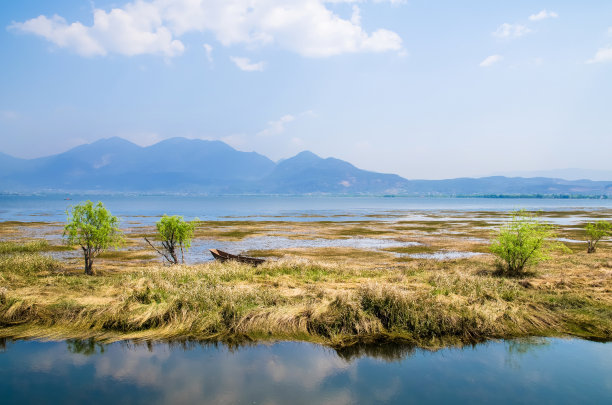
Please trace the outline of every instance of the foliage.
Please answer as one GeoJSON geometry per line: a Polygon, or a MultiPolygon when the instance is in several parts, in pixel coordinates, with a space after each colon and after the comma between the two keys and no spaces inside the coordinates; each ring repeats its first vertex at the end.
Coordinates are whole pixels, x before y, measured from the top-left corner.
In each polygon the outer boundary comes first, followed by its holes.
{"type": "Polygon", "coordinates": [[[540,222],[534,215],[522,210],[513,212],[511,221],[501,226],[497,236],[490,247],[490,251],[500,259],[502,270],[511,275],[518,275],[528,267],[535,265],[550,258],[549,253],[556,249],[567,250],[564,245],[555,241],[557,236],[552,225],[540,222]]]}
{"type": "Polygon", "coordinates": [[[79,245],[83,250],[85,262],[85,273],[89,275],[94,274],[93,267],[93,263],[96,256],[101,252],[111,247],[118,247],[123,241],[122,234],[118,226],[119,220],[108,211],[100,201],[95,205],[90,201],[85,202],[69,208],[67,211],[68,218],[65,226],[63,235],[66,239],[68,245],[79,245]]]}
{"type": "Polygon", "coordinates": [[[587,250],[588,253],[594,253],[596,250],[597,243],[604,237],[612,235],[612,223],[602,220],[593,223],[589,223],[585,226],[585,230],[587,238],[588,249],[587,250]]]}
{"type": "Polygon", "coordinates": [[[197,218],[192,221],[185,221],[182,216],[169,216],[164,214],[162,218],[155,224],[158,232],[158,236],[161,240],[163,252],[154,247],[148,239],[144,238],[151,246],[171,264],[179,264],[177,252],[180,248],[181,256],[181,260],[184,264],[184,250],[188,250],[191,244],[195,228],[199,221],[197,218]]]}

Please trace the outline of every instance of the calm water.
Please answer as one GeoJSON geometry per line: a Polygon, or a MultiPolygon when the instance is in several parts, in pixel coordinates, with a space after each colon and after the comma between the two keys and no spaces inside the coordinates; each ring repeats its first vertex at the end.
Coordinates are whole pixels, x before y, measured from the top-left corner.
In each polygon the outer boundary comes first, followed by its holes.
{"type": "Polygon", "coordinates": [[[448,349],[432,352],[400,346],[380,346],[360,347],[338,352],[319,346],[305,343],[287,342],[230,349],[224,346],[192,344],[140,344],[118,343],[102,346],[87,341],[65,342],[4,342],[4,350],[0,349],[0,402],[4,404],[43,403],[146,403],[189,404],[196,403],[269,404],[449,403],[531,403],[603,404],[612,402],[612,344],[560,339],[532,339],[519,341],[492,342],[462,349],[448,349]]]}
{"type": "Polygon", "coordinates": [[[153,223],[157,218],[165,213],[169,215],[178,214],[190,218],[198,217],[204,220],[226,219],[230,216],[234,219],[312,221],[325,220],[370,219],[377,215],[385,218],[409,215],[419,220],[419,212],[509,211],[521,208],[546,211],[559,210],[579,210],[612,209],[612,199],[603,200],[587,199],[501,199],[479,198],[349,197],[321,197],[249,196],[177,196],[133,195],[70,195],[68,201],[66,195],[36,195],[32,196],[0,195],[0,221],[14,220],[23,221],[64,221],[66,208],[70,205],[89,199],[94,201],[102,200],[113,214],[119,216],[127,226],[131,223],[153,223]]]}

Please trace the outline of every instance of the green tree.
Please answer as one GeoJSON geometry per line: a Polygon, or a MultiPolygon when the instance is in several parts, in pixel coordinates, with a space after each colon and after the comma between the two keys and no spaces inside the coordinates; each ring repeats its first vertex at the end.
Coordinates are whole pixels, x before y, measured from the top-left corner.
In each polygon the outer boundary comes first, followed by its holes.
{"type": "Polygon", "coordinates": [[[199,221],[197,218],[193,221],[185,221],[182,216],[169,216],[164,214],[162,218],[155,224],[158,232],[158,238],[161,240],[162,250],[157,249],[145,236],[146,242],[171,264],[178,264],[179,262],[177,250],[180,250],[181,256],[181,260],[184,264],[184,251],[189,249],[196,225],[199,221]]]}
{"type": "Polygon", "coordinates": [[[534,215],[523,210],[513,212],[511,221],[503,225],[500,229],[497,236],[493,241],[489,250],[499,258],[501,270],[510,275],[518,275],[528,267],[535,265],[550,258],[549,253],[556,249],[567,250],[566,246],[556,241],[557,236],[552,225],[540,222],[534,215]]]}
{"type": "Polygon", "coordinates": [[[122,234],[118,226],[119,220],[108,211],[100,201],[95,205],[90,201],[85,202],[71,207],[67,210],[68,219],[64,229],[63,235],[67,240],[68,245],[79,245],[83,250],[85,262],[85,274],[94,275],[93,266],[95,257],[101,252],[111,247],[117,247],[122,244],[123,240],[122,234]]]}
{"type": "Polygon", "coordinates": [[[585,230],[587,238],[587,253],[595,253],[597,244],[602,238],[612,235],[612,223],[602,220],[593,223],[589,223],[585,226],[585,230]]]}

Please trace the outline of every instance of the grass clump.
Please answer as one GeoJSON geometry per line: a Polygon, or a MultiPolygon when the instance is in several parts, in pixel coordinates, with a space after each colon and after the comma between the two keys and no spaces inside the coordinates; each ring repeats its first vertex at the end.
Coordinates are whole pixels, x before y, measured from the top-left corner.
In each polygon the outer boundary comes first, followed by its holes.
{"type": "Polygon", "coordinates": [[[61,263],[49,256],[37,254],[18,253],[16,254],[0,256],[0,274],[8,274],[26,276],[30,276],[46,272],[56,271],[61,269],[61,263]]]}
{"type": "Polygon", "coordinates": [[[0,241],[0,255],[15,253],[31,253],[51,250],[51,246],[49,244],[46,240],[35,240],[27,242],[23,243],[19,243],[10,241],[0,241]]]}

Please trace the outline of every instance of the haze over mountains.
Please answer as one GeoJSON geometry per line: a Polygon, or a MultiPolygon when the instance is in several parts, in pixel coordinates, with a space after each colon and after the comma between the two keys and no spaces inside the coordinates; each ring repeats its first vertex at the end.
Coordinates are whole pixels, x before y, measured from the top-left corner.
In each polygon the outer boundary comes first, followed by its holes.
{"type": "Polygon", "coordinates": [[[7,192],[168,192],[222,194],[260,193],[265,194],[385,194],[408,195],[555,194],[572,195],[612,196],[612,181],[566,180],[541,177],[533,178],[511,178],[499,176],[480,178],[464,178],[444,180],[407,180],[397,175],[376,173],[359,169],[347,162],[333,158],[324,159],[307,151],[277,163],[255,152],[241,152],[220,141],[190,140],[183,138],[172,138],[148,147],[142,147],[120,138],[109,138],[74,148],[61,154],[35,159],[21,159],[0,153],[0,191],[7,192]]]}

